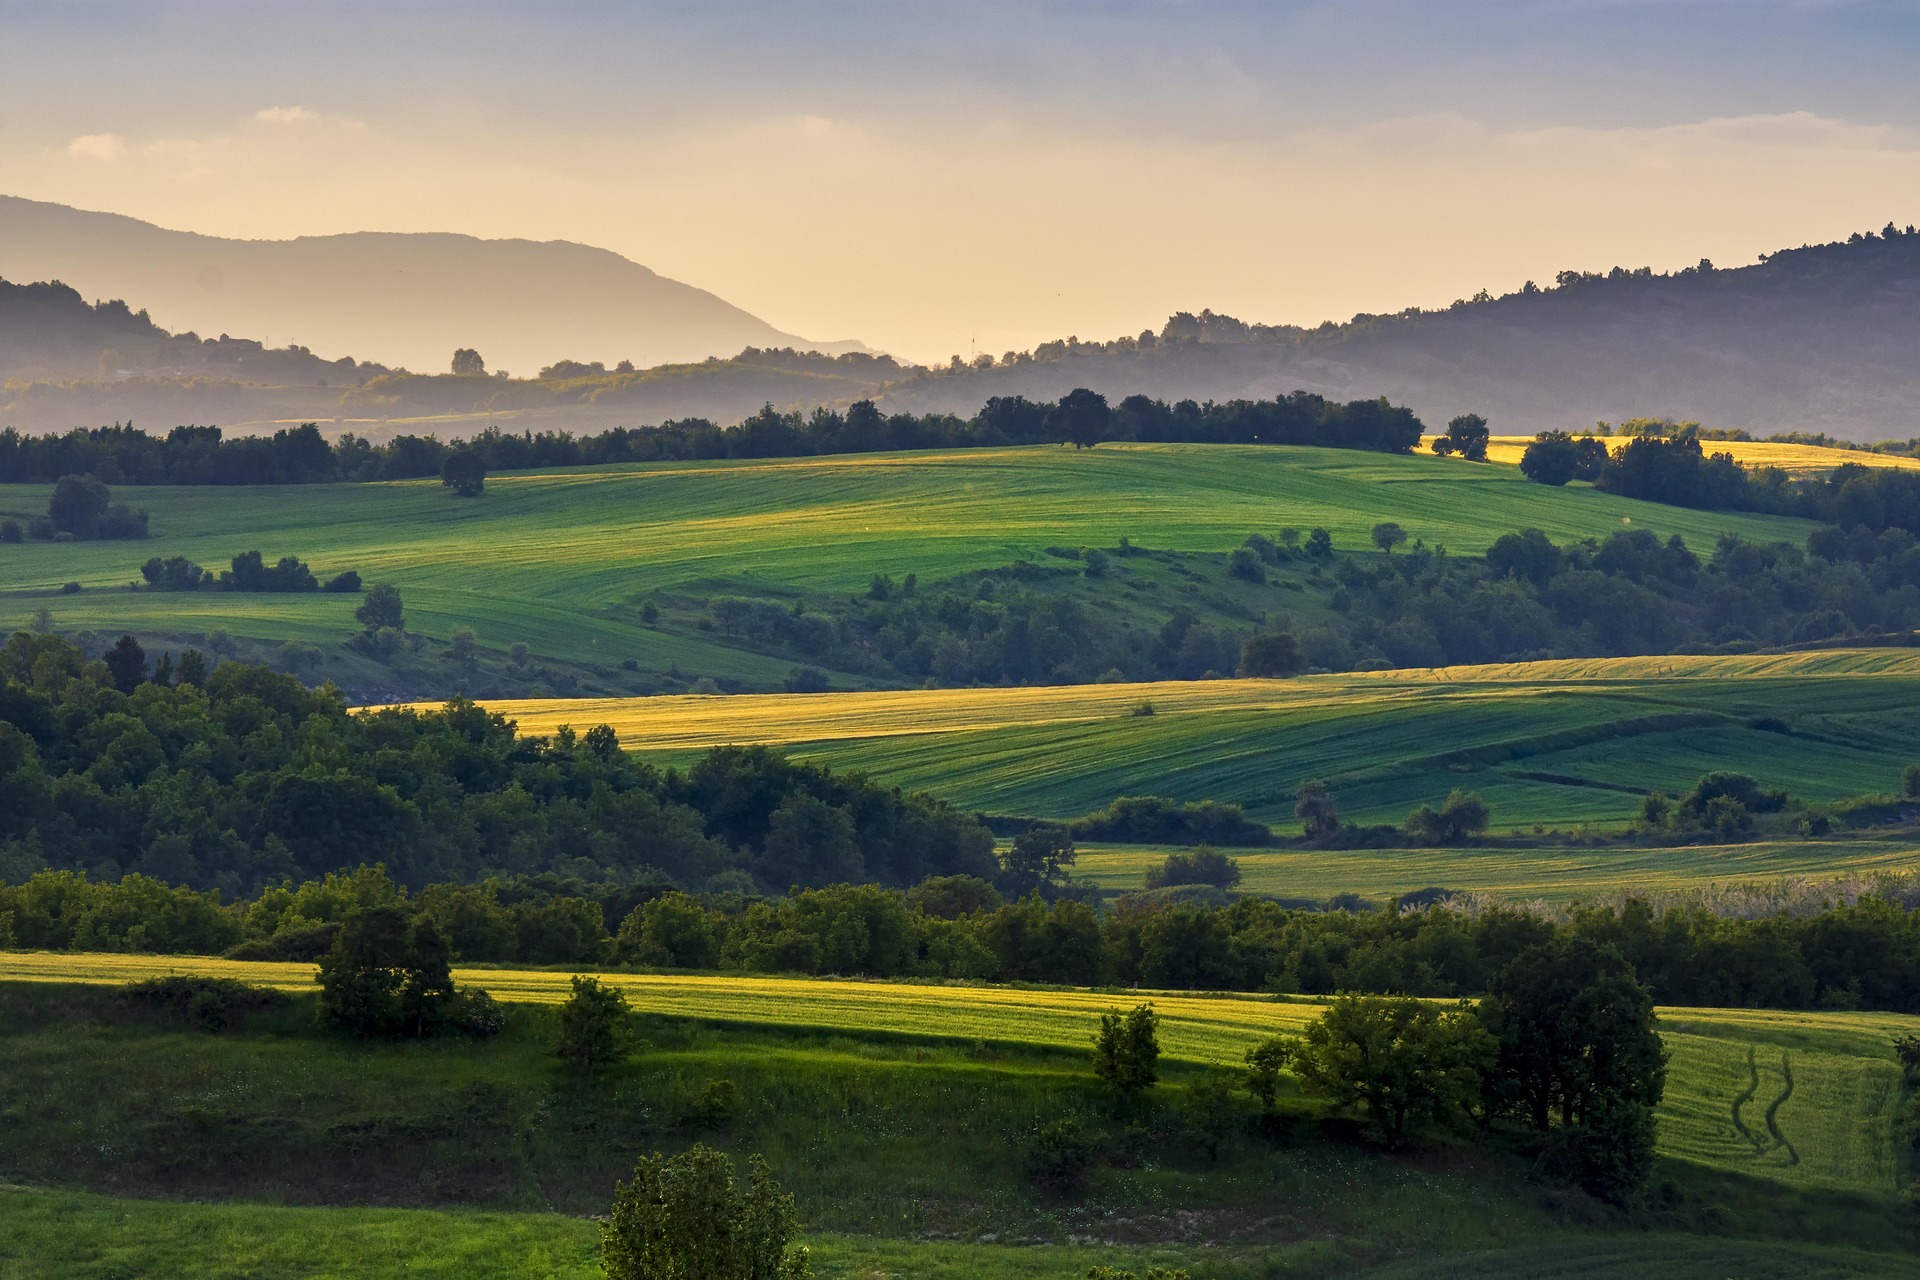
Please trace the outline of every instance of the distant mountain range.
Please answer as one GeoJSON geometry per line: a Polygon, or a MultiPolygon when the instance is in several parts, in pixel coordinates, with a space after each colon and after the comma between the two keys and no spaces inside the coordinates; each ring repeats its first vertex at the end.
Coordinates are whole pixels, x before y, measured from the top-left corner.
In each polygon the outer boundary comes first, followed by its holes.
{"type": "Polygon", "coordinates": [[[1526,433],[1640,416],[1665,416],[1762,434],[1805,429],[1857,440],[1920,437],[1920,233],[1888,226],[1883,232],[1770,254],[1757,265],[1723,270],[1706,263],[1670,275],[1618,268],[1608,273],[1564,273],[1552,286],[1456,303],[1448,309],[1373,316],[1312,328],[1257,326],[1210,314],[1174,316],[1152,343],[1048,343],[1029,360],[958,371],[929,371],[887,390],[885,403],[900,410],[970,412],[993,394],[1049,399],[1082,385],[1115,397],[1139,392],[1167,400],[1265,398],[1303,388],[1341,399],[1379,395],[1410,406],[1432,426],[1464,411],[1485,414],[1499,433],[1526,433]]]}
{"type": "Polygon", "coordinates": [[[564,241],[484,240],[464,235],[361,233],[270,241],[234,240],[170,230],[127,217],[0,195],[0,277],[19,282],[60,280],[90,299],[126,299],[170,329],[235,334],[269,342],[297,342],[330,357],[355,356],[427,371],[444,371],[455,348],[476,348],[491,365],[527,375],[559,359],[632,361],[641,366],[731,355],[748,346],[830,351],[865,350],[858,342],[820,343],[786,333],[704,290],[672,280],[609,251],[564,241]]]}
{"type": "Polygon", "coordinates": [[[731,423],[765,404],[802,409],[872,397],[890,411],[973,414],[992,395],[1050,400],[1083,385],[1117,400],[1131,394],[1194,400],[1264,399],[1302,389],[1343,400],[1384,395],[1437,427],[1459,412],[1483,413],[1503,435],[1656,415],[1767,434],[1799,429],[1859,440],[1920,437],[1920,234],[1891,227],[1838,243],[1780,251],[1747,268],[1564,273],[1550,286],[1308,328],[1251,324],[1209,312],[1174,315],[1159,332],[1107,342],[1053,341],[1010,360],[932,370],[791,338],[712,296],[585,246],[431,236],[354,235],[281,242],[232,242],[161,230],[132,220],[0,197],[0,277],[66,281],[80,289],[0,288],[0,424],[41,432],[132,417],[155,429],[190,420],[250,429],[308,418],[378,435],[409,429],[455,435],[490,424],[594,430],[688,416],[731,423]],[[637,370],[569,366],[568,376],[542,379],[408,375],[345,353],[387,358],[401,337],[441,354],[415,364],[438,373],[456,345],[476,347],[496,367],[537,339],[540,356],[519,362],[522,376],[553,360],[612,360],[600,353],[630,351],[637,370]],[[155,293],[179,300],[194,292],[192,314],[225,317],[193,324],[222,338],[167,332],[155,293]],[[84,303],[82,294],[125,299],[154,313],[84,303]],[[267,349],[257,340],[270,332],[307,344],[267,349]]]}

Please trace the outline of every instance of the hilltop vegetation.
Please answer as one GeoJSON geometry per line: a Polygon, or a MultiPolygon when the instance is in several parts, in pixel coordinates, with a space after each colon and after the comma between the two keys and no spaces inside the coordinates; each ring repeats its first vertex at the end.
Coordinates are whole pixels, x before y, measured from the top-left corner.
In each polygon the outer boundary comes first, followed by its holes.
{"type": "MultiPolygon", "coordinates": [[[[95,632],[94,654],[130,630],[150,649],[207,648],[215,631],[251,643],[248,656],[269,660],[284,642],[323,646],[304,677],[332,677],[365,701],[412,695],[684,691],[705,677],[722,689],[783,687],[796,664],[822,666],[836,684],[847,679],[827,656],[730,634],[715,605],[732,598],[820,619],[835,647],[868,661],[865,615],[876,640],[903,605],[873,600],[874,576],[890,578],[900,598],[912,574],[925,601],[944,579],[975,598],[989,577],[1015,595],[1071,598],[1090,631],[1155,636],[1182,611],[1225,641],[1226,655],[1202,666],[1230,674],[1246,635],[1288,616],[1297,632],[1332,624],[1333,582],[1308,580],[1316,561],[1298,558],[1262,569],[1263,581],[1233,576],[1230,553],[1255,533],[1284,548],[1283,529],[1324,530],[1340,555],[1369,546],[1374,525],[1392,521],[1429,547],[1474,556],[1511,531],[1537,527],[1558,545],[1631,527],[1682,538],[1704,554],[1725,531],[1758,543],[1804,540],[1809,526],[1777,517],[1701,512],[1531,484],[1513,469],[1366,452],[1274,446],[1127,444],[1075,451],[1052,447],[617,466],[540,475],[490,475],[478,500],[456,498],[436,481],[223,491],[216,503],[191,486],[142,486],[151,537],[136,556],[106,544],[44,543],[0,548],[0,605],[18,626],[46,607],[62,632],[95,632]],[[253,548],[296,554],[323,580],[348,569],[399,589],[424,650],[376,666],[341,644],[355,629],[350,596],[161,596],[121,591],[150,556],[218,566],[253,548]],[[448,658],[456,627],[474,632],[478,665],[448,658]],[[1100,549],[1112,572],[1089,578],[1081,548],[1100,549]],[[1118,557],[1121,540],[1155,554],[1118,557]]],[[[0,514],[24,521],[47,506],[45,486],[11,486],[0,493],[0,514]]],[[[875,677],[923,682],[929,672],[885,658],[875,677]]],[[[1115,666],[1111,660],[1082,670],[1093,679],[1115,666]]]]}

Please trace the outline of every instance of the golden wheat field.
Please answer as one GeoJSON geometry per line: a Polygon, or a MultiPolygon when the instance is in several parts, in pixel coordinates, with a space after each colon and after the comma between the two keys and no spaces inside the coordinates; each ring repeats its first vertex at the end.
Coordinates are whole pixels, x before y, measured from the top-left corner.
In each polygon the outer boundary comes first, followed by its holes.
{"type": "MultiPolygon", "coordinates": [[[[1822,473],[1848,463],[1865,466],[1901,469],[1920,469],[1920,458],[1802,444],[1766,441],[1714,441],[1701,442],[1708,453],[1727,453],[1744,466],[1777,468],[1796,475],[1822,473]]],[[[1532,438],[1527,436],[1495,436],[1490,441],[1487,457],[1489,461],[1511,465],[1518,464],[1532,438]]],[[[1423,438],[1421,448],[1428,451],[1437,435],[1423,438]]],[[[1610,447],[1617,450],[1626,438],[1609,438],[1610,447]]]]}

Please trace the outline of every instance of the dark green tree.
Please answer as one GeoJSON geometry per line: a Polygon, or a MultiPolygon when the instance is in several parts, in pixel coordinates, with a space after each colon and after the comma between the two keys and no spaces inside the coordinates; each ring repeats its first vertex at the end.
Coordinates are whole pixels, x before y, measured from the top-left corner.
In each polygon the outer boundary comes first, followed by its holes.
{"type": "Polygon", "coordinates": [[[1298,640],[1290,631],[1275,631],[1256,635],[1248,639],[1242,647],[1238,674],[1244,678],[1277,678],[1297,674],[1306,667],[1298,640]]]}
{"type": "Polygon", "coordinates": [[[1486,419],[1478,414],[1461,414],[1450,420],[1446,434],[1435,439],[1432,448],[1435,453],[1443,455],[1458,454],[1468,461],[1484,461],[1490,439],[1490,432],[1486,419]]]}
{"type": "Polygon", "coordinates": [[[480,496],[484,490],[485,466],[481,455],[475,450],[463,448],[450,453],[442,463],[441,478],[444,487],[451,489],[458,497],[471,498],[480,496]]]}
{"type": "Polygon", "coordinates": [[[470,348],[459,348],[454,351],[451,361],[451,373],[460,376],[484,376],[486,372],[485,362],[477,350],[470,348]]]}
{"type": "Polygon", "coordinates": [[[1326,529],[1317,527],[1309,532],[1304,547],[1305,552],[1315,560],[1324,561],[1332,555],[1333,547],[1331,536],[1326,529]]]}
{"type": "Polygon", "coordinates": [[[1047,429],[1054,438],[1081,448],[1091,448],[1108,437],[1111,427],[1112,412],[1104,396],[1087,388],[1076,388],[1063,397],[1047,414],[1047,429]]]}
{"type": "Polygon", "coordinates": [[[1123,1014],[1114,1009],[1104,1013],[1094,1039],[1092,1055],[1094,1073],[1110,1090],[1117,1105],[1124,1109],[1134,1108],[1156,1082],[1159,1051],[1157,1040],[1158,1018],[1151,1003],[1144,1003],[1123,1014]]]}
{"type": "Polygon", "coordinates": [[[576,975],[571,978],[571,994],[560,1008],[554,1054],[569,1069],[586,1075],[599,1070],[621,1057],[629,1042],[629,1004],[623,992],[603,984],[596,978],[576,975]]]}
{"type": "Polygon", "coordinates": [[[1408,537],[1406,531],[1397,523],[1389,521],[1375,524],[1371,531],[1371,540],[1376,547],[1390,555],[1396,547],[1405,543],[1408,537]]]}
{"type": "Polygon", "coordinates": [[[355,617],[370,633],[384,628],[398,631],[404,629],[403,603],[399,591],[390,585],[378,584],[370,590],[355,611],[355,617]]]}
{"type": "Polygon", "coordinates": [[[1059,883],[1077,857],[1071,830],[1063,823],[1036,822],[1014,837],[1010,847],[1002,859],[1002,888],[1011,897],[1023,897],[1034,890],[1059,883]]]}
{"type": "Polygon", "coordinates": [[[360,1037],[423,1037],[457,1024],[461,1012],[450,973],[451,950],[431,917],[413,917],[395,905],[373,905],[357,909],[348,916],[330,948],[319,960],[317,980],[321,987],[321,1014],[325,1022],[360,1037]]]}
{"type": "Polygon", "coordinates": [[[1566,431],[1547,431],[1539,434],[1523,453],[1520,465],[1521,472],[1534,482],[1556,487],[1563,486],[1576,478],[1580,462],[1579,451],[1566,431]]]}
{"type": "Polygon", "coordinates": [[[114,684],[121,692],[131,694],[147,677],[148,672],[145,654],[142,647],[131,634],[123,634],[107,652],[104,660],[114,684]]]}
{"type": "Polygon", "coordinates": [[[1405,823],[1405,831],[1410,839],[1425,845],[1447,845],[1460,843],[1468,837],[1485,832],[1489,819],[1488,808],[1476,793],[1454,789],[1438,811],[1424,803],[1411,812],[1405,823]]]}
{"type": "Polygon", "coordinates": [[[1301,782],[1297,790],[1294,816],[1302,820],[1304,833],[1309,839],[1323,839],[1335,833],[1341,825],[1334,796],[1324,781],[1310,780],[1301,782]]]}
{"type": "Polygon", "coordinates": [[[739,1186],[728,1156],[698,1144],[689,1151],[675,1156],[649,1155],[638,1160],[632,1181],[617,1184],[610,1217],[602,1226],[602,1267],[609,1280],[799,1280],[812,1274],[806,1249],[791,1244],[799,1229],[793,1198],[779,1189],[763,1159],[751,1157],[747,1186],[739,1186]]]}
{"type": "Polygon", "coordinates": [[[77,539],[96,538],[100,521],[111,505],[110,490],[90,474],[61,476],[56,482],[48,507],[48,516],[55,533],[66,533],[77,539]]]}
{"type": "Polygon", "coordinates": [[[1407,997],[1347,995],[1338,997],[1290,1048],[1289,1060],[1303,1088],[1343,1106],[1363,1106],[1375,1131],[1395,1144],[1406,1140],[1416,1122],[1450,1125],[1465,1120],[1481,1091],[1483,1076],[1497,1060],[1497,1045],[1468,1006],[1449,1007],[1407,997]]]}

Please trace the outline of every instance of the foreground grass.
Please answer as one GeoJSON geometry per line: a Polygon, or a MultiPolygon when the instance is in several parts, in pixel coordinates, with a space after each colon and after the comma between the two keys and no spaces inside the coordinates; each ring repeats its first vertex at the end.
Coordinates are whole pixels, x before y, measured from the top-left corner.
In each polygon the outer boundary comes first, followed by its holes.
{"type": "Polygon", "coordinates": [[[531,731],[612,723],[629,749],[660,752],[665,760],[721,743],[763,743],[992,813],[1065,818],[1103,806],[1119,795],[1155,794],[1241,803],[1255,817],[1291,831],[1294,789],[1308,777],[1328,780],[1348,820],[1397,823],[1417,803],[1436,801],[1456,787],[1475,789],[1492,808],[1494,828],[1623,828],[1649,788],[1683,793],[1709,769],[1743,770],[1810,802],[1898,788],[1904,765],[1920,759],[1920,649],[1860,649],[1774,655],[1567,660],[1290,679],[797,695],[512,701],[489,704],[531,731]]]}
{"type": "MultiPolygon", "coordinates": [[[[1606,534],[1631,523],[1706,549],[1723,531],[1763,540],[1804,538],[1805,522],[1691,510],[1530,484],[1509,467],[1472,467],[1444,459],[1283,447],[1112,445],[1085,452],[1054,447],[651,465],[490,477],[481,500],[451,498],[435,480],[371,485],[142,489],[121,494],[152,512],[150,542],[28,544],[0,549],[0,626],[21,626],[45,604],[63,627],[175,635],[225,629],[240,636],[332,642],[355,629],[350,597],[124,592],[147,556],[181,554],[212,567],[249,548],[303,558],[324,574],[349,568],[403,590],[411,627],[440,640],[463,624],[496,649],[523,642],[540,655],[605,664],[632,658],[643,666],[775,685],[789,664],[727,648],[703,633],[643,627],[634,612],[657,591],[841,592],[862,589],[874,573],[916,574],[924,581],[1043,555],[1048,545],[1114,547],[1123,536],[1142,546],[1221,553],[1256,531],[1327,526],[1342,549],[1366,549],[1371,525],[1386,519],[1458,553],[1477,554],[1504,532],[1538,526],[1558,541],[1606,534]],[[57,594],[69,580],[88,590],[57,594]]],[[[48,486],[0,487],[0,513],[22,517],[45,510],[48,486]]]]}
{"type": "MultiPolygon", "coordinates": [[[[1755,1011],[1675,1008],[1662,1010],[1663,1030],[1672,1057],[1661,1115],[1663,1152],[1688,1164],[1792,1187],[1892,1194],[1899,1175],[1892,1126],[1901,1086],[1890,1038],[1920,1029],[1920,1018],[1878,1013],[1755,1011]]],[[[1268,1036],[1295,1031],[1319,1014],[1319,1001],[1246,995],[1098,991],[704,975],[606,974],[641,1014],[735,1028],[857,1038],[912,1056],[914,1044],[961,1046],[980,1055],[1054,1051],[1067,1057],[1041,1059],[1047,1076],[1076,1071],[1101,1013],[1150,998],[1160,1015],[1162,1048],[1175,1063],[1237,1066],[1246,1050],[1268,1036]]],[[[0,980],[17,983],[119,983],[171,972],[232,977],[293,991],[311,991],[312,966],[237,962],[209,958],[0,953],[0,980]]],[[[566,998],[569,974],[539,970],[477,969],[455,975],[518,1004],[551,1004],[566,998]]],[[[1043,1118],[1036,1109],[1022,1132],[1043,1118]]]]}

